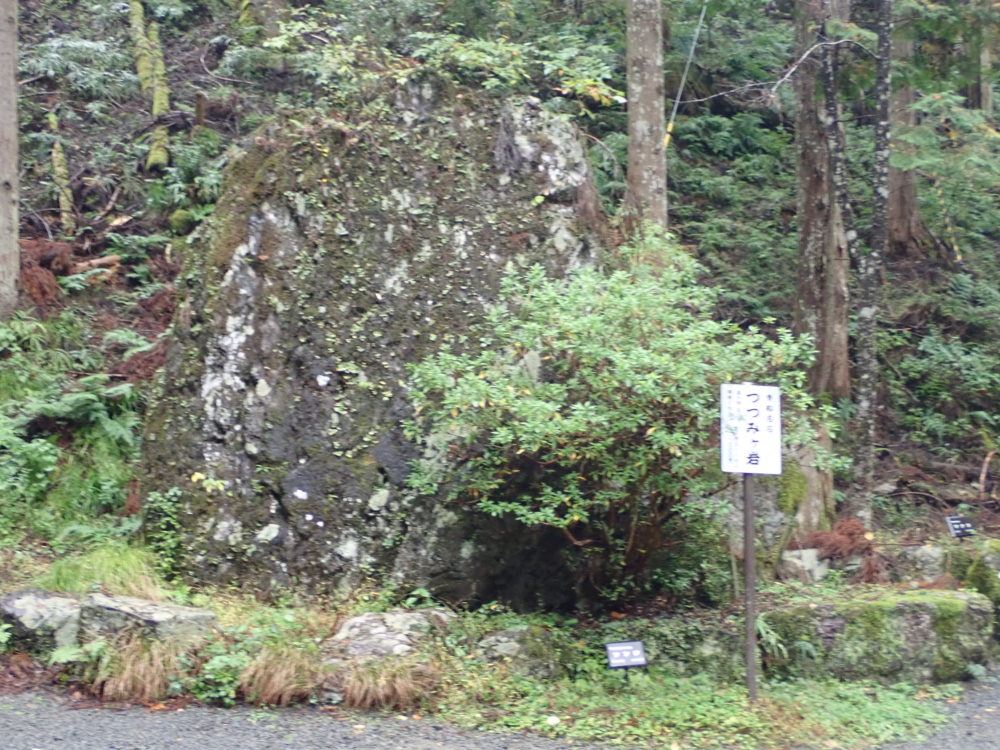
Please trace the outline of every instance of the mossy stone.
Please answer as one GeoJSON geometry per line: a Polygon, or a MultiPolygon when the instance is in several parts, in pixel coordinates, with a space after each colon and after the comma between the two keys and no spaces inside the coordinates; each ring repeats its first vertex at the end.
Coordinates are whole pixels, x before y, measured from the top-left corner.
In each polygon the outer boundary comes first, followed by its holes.
{"type": "Polygon", "coordinates": [[[173,235],[180,236],[186,235],[192,231],[198,223],[196,217],[190,210],[184,209],[177,209],[169,216],[169,225],[173,235]]]}

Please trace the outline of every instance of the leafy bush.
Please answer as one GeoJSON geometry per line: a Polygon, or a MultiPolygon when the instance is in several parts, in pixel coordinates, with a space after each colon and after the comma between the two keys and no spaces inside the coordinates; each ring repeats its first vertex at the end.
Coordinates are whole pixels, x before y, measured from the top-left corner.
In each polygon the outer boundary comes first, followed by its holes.
{"type": "MultiPolygon", "coordinates": [[[[586,268],[563,280],[548,278],[540,267],[507,276],[502,288],[503,302],[490,313],[482,350],[465,354],[446,349],[413,368],[413,398],[419,417],[410,427],[411,438],[428,433],[426,458],[416,466],[409,483],[417,490],[463,500],[494,516],[508,515],[529,526],[552,526],[566,536],[578,575],[575,589],[583,598],[619,599],[648,583],[650,556],[682,543],[687,525],[714,517],[724,509],[711,493],[722,483],[717,466],[719,384],[753,379],[781,384],[792,416],[809,405],[800,368],[810,357],[809,343],[780,330],[775,339],[712,317],[718,292],[696,283],[702,269],[690,257],[669,244],[651,239],[646,246],[624,251],[636,258],[633,267],[608,274],[586,268]]],[[[793,416],[795,439],[806,439],[805,422],[793,416]]]]}

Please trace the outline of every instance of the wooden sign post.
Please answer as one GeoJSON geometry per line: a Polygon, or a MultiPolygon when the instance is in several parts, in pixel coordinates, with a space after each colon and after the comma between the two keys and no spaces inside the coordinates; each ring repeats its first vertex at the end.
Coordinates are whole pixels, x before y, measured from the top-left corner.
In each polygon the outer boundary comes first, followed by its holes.
{"type": "Polygon", "coordinates": [[[757,701],[756,575],[756,561],[754,531],[755,519],[753,489],[755,474],[781,475],[781,435],[780,390],[776,387],[745,383],[721,385],[721,467],[723,472],[743,474],[745,605],[746,620],[745,647],[746,682],[751,705],[757,701]]]}

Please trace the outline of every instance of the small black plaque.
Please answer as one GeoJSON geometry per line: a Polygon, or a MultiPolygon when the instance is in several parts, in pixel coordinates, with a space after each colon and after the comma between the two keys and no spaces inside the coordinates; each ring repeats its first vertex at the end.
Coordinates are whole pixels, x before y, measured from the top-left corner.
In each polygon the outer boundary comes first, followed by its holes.
{"type": "Polygon", "coordinates": [[[946,516],[946,522],[950,533],[952,537],[959,538],[974,536],[976,532],[970,519],[964,516],[946,516]]]}
{"type": "Polygon", "coordinates": [[[647,663],[643,641],[624,641],[622,642],[605,643],[609,667],[613,669],[646,667],[647,663]]]}

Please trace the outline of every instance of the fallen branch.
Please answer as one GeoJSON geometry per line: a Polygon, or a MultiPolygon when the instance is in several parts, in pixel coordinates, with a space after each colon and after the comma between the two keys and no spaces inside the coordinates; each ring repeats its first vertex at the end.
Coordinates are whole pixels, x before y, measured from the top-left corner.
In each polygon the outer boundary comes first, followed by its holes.
{"type": "Polygon", "coordinates": [[[71,267],[71,274],[74,275],[97,269],[103,269],[112,270],[117,269],[121,262],[121,255],[114,254],[90,259],[76,263],[71,267]]]}

